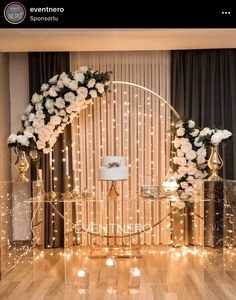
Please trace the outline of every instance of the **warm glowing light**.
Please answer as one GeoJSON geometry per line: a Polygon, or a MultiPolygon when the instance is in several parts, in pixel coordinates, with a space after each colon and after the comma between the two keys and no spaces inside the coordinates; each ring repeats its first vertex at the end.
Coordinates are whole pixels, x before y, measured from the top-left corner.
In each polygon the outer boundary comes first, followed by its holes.
{"type": "Polygon", "coordinates": [[[175,177],[171,168],[170,167],[167,173],[166,177],[165,177],[163,182],[162,185],[163,190],[167,193],[171,193],[176,192],[179,186],[177,182],[175,177]]]}
{"type": "Polygon", "coordinates": [[[136,267],[134,269],[133,267],[130,271],[130,274],[134,277],[139,277],[141,273],[139,269],[136,267]]]}
{"type": "Polygon", "coordinates": [[[109,257],[109,258],[106,259],[106,265],[109,266],[114,266],[115,263],[114,258],[109,257]]]}
{"type": "Polygon", "coordinates": [[[77,272],[77,276],[81,278],[81,277],[85,277],[86,275],[86,274],[85,270],[80,270],[77,272]]]}

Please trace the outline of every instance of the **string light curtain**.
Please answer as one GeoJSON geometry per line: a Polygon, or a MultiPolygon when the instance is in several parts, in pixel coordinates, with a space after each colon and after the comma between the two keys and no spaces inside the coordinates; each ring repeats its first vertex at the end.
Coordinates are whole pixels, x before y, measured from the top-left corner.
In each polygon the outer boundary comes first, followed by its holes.
{"type": "MultiPolygon", "coordinates": [[[[89,192],[94,194],[97,199],[104,199],[109,188],[110,183],[98,181],[98,169],[101,164],[101,157],[117,155],[125,157],[129,173],[129,180],[122,182],[117,181],[117,189],[124,200],[123,204],[109,215],[110,222],[115,222],[121,224],[131,223],[153,224],[168,215],[169,209],[168,205],[164,205],[157,201],[147,206],[143,203],[140,208],[139,202],[133,202],[131,215],[126,199],[136,200],[142,185],[147,184],[160,186],[169,166],[170,142],[169,134],[170,124],[170,110],[156,97],[140,89],[119,84],[113,84],[111,93],[107,97],[95,100],[87,109],[81,112],[79,118],[75,118],[72,124],[72,163],[74,186],[80,189],[87,188],[89,192]]],[[[105,71],[112,71],[112,80],[132,82],[150,89],[169,101],[170,97],[170,51],[151,51],[149,52],[75,52],[70,54],[71,71],[76,70],[81,66],[86,65],[94,70],[105,71]]],[[[141,244],[153,244],[168,243],[171,239],[169,229],[170,216],[148,234],[141,234],[141,244]]],[[[96,206],[90,213],[80,205],[77,209],[78,222],[101,222],[105,221],[97,218],[96,206]]],[[[84,245],[88,242],[85,234],[82,238],[84,245]]],[[[137,243],[137,237],[133,238],[132,243],[137,243]]],[[[117,244],[123,241],[113,241],[117,244]]]]}

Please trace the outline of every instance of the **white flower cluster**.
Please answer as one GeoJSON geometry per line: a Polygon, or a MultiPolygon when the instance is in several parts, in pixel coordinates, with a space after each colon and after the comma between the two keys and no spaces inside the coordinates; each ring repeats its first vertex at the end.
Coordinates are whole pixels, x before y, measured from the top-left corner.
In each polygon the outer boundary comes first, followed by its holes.
{"type": "Polygon", "coordinates": [[[179,120],[175,125],[175,131],[174,148],[176,149],[175,154],[173,158],[173,162],[176,168],[176,172],[174,174],[180,186],[181,196],[179,197],[184,198],[191,197],[194,192],[194,187],[198,180],[205,178],[208,174],[206,170],[207,165],[206,162],[206,149],[203,143],[198,141],[200,130],[195,126],[195,122],[191,120],[187,121],[179,120]]]}
{"type": "Polygon", "coordinates": [[[32,98],[30,103],[26,108],[21,117],[21,119],[23,126],[23,131],[16,134],[11,134],[8,139],[9,146],[19,147],[28,147],[37,149],[45,153],[49,152],[51,147],[55,144],[58,136],[64,129],[81,110],[86,108],[91,103],[94,98],[103,96],[108,92],[110,76],[110,72],[101,73],[95,72],[86,66],[83,66],[77,71],[67,74],[63,72],[62,74],[53,76],[48,82],[42,85],[40,94],[35,93],[32,98]]]}
{"type": "Polygon", "coordinates": [[[207,127],[204,128],[204,129],[200,131],[199,136],[199,141],[200,141],[206,144],[217,145],[223,141],[225,141],[231,137],[232,135],[232,133],[230,131],[226,130],[222,130],[215,128],[216,129],[211,129],[207,127]]]}

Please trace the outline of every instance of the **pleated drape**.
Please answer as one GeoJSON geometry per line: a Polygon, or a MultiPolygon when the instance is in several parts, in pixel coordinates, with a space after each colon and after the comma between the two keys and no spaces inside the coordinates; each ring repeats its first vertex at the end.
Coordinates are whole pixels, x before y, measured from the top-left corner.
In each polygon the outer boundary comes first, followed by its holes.
{"type": "MultiPolygon", "coordinates": [[[[38,52],[40,53],[29,53],[29,85],[30,95],[36,92],[39,92],[42,84],[47,82],[53,76],[65,72],[69,72],[69,53],[65,52],[48,52],[44,53],[38,52]]],[[[53,154],[54,166],[52,182],[54,191],[61,195],[65,189],[65,174],[64,166],[62,162],[62,151],[65,147],[65,145],[71,145],[71,130],[69,125],[58,139],[53,149],[53,154]]],[[[64,245],[64,231],[63,220],[56,214],[47,202],[45,205],[45,247],[60,247],[64,245]]],[[[45,189],[46,192],[50,191],[50,180],[49,155],[43,155],[42,160],[42,166],[45,189]]],[[[58,210],[63,213],[63,203],[56,203],[58,210]]]]}
{"type": "Polygon", "coordinates": [[[200,127],[215,127],[230,130],[233,134],[233,140],[222,146],[223,161],[224,159],[223,174],[224,178],[233,179],[236,177],[236,134],[235,136],[236,128],[235,116],[236,114],[236,49],[211,49],[209,50],[184,50],[171,52],[171,97],[173,106],[178,108],[178,112],[183,116],[194,119],[200,127]]]}

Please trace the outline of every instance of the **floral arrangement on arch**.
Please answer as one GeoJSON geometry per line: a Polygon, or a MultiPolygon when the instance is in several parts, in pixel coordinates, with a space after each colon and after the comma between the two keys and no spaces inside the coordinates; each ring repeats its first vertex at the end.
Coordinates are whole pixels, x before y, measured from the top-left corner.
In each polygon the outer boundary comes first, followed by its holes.
{"type": "Polygon", "coordinates": [[[16,134],[11,134],[8,138],[8,145],[22,151],[29,152],[33,150],[45,153],[49,153],[50,149],[55,143],[60,133],[62,133],[67,124],[71,123],[75,115],[77,115],[81,110],[86,108],[90,104],[94,98],[103,96],[109,92],[110,76],[111,72],[107,72],[101,73],[85,66],[83,66],[77,71],[66,74],[64,71],[62,74],[53,76],[47,83],[42,84],[40,92],[33,95],[29,105],[26,108],[21,117],[22,125],[22,129],[16,134]]]}
{"type": "Polygon", "coordinates": [[[220,142],[228,140],[233,134],[227,130],[221,130],[216,128],[212,129],[207,127],[201,130],[196,125],[193,120],[189,120],[179,119],[174,125],[174,132],[175,138],[173,142],[175,150],[174,153],[173,161],[175,173],[174,174],[179,184],[180,198],[184,199],[193,196],[194,192],[194,187],[198,180],[206,178],[208,176],[207,165],[207,145],[218,145],[220,142]]]}

